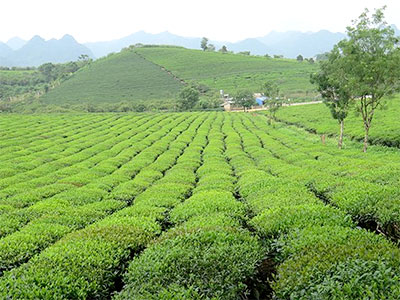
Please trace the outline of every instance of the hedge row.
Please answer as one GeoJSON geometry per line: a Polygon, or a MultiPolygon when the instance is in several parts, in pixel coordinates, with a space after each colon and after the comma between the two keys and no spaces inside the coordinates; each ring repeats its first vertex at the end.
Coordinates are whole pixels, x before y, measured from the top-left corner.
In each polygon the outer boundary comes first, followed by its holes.
{"type": "Polygon", "coordinates": [[[223,115],[219,114],[208,135],[208,146],[203,150],[201,166],[196,173],[198,182],[191,197],[174,208],[170,214],[170,221],[176,226],[163,234],[139,256],[133,259],[124,277],[125,286],[121,292],[115,295],[115,299],[236,299],[241,295],[247,295],[246,280],[252,275],[263,251],[259,241],[240,225],[246,220],[246,212],[245,205],[235,199],[233,187],[236,179],[233,175],[232,169],[225,157],[224,135],[220,132],[223,121],[223,115]]]}
{"type": "MultiPolygon", "coordinates": [[[[209,126],[213,118],[203,115],[192,122],[191,117],[187,121],[192,125],[185,131],[185,124],[175,126],[170,134],[175,137],[168,141],[160,140],[157,147],[151,151],[164,150],[153,163],[143,169],[145,176],[138,181],[141,186],[146,179],[148,187],[143,193],[138,193],[133,205],[125,208],[114,214],[81,230],[70,234],[20,267],[5,273],[0,282],[0,296],[21,299],[46,298],[56,299],[72,299],[105,298],[118,285],[120,273],[124,270],[124,263],[133,255],[141,251],[149,241],[159,234],[166,221],[164,216],[169,206],[163,206],[160,201],[154,201],[154,195],[162,196],[167,187],[171,198],[177,201],[184,198],[190,191],[194,183],[189,175],[186,182],[175,183],[175,175],[183,171],[187,174],[192,174],[200,164],[200,156],[201,148],[194,138],[200,125],[209,126]],[[166,174],[160,179],[149,176],[151,170],[155,176],[160,171],[166,174]],[[193,159],[198,155],[198,160],[193,159]],[[207,118],[208,122],[203,121],[207,118]]],[[[141,171],[133,180],[140,177],[141,171]]]]}
{"type": "Polygon", "coordinates": [[[287,133],[288,129],[274,130],[268,133],[267,127],[261,118],[256,118],[251,121],[247,119],[246,124],[252,132],[259,132],[259,136],[268,147],[274,157],[269,164],[272,171],[282,177],[291,177],[309,189],[324,201],[338,207],[352,216],[354,221],[364,227],[383,232],[391,238],[396,240],[400,238],[400,183],[397,175],[400,171],[400,159],[394,154],[383,155],[378,151],[373,151],[362,156],[353,153],[349,156],[339,155],[338,151],[332,151],[332,154],[318,143],[307,142],[303,139],[287,133]],[[295,151],[299,147],[305,150],[295,151]]]}
{"type": "MultiPolygon", "coordinates": [[[[272,139],[263,138],[267,133],[248,123],[245,117],[241,116],[233,123],[237,133],[235,140],[241,143],[245,151],[254,163],[253,169],[243,171],[238,183],[239,192],[257,213],[250,223],[261,237],[271,242],[271,249],[277,264],[275,277],[272,286],[276,299],[397,299],[400,295],[399,275],[400,267],[400,252],[397,247],[383,237],[356,227],[348,215],[344,211],[328,205],[310,193],[306,186],[298,183],[298,168],[288,166],[284,177],[279,171],[284,161],[279,164],[269,147],[273,147],[272,139]]],[[[238,161],[245,161],[245,156],[238,161]]]]}
{"type": "MultiPolygon", "coordinates": [[[[87,188],[77,188],[60,197],[41,202],[29,209],[30,215],[24,215],[31,221],[19,231],[0,240],[0,272],[14,268],[34,255],[44,249],[67,233],[84,227],[129,204],[132,201],[122,201],[114,192],[108,193],[108,189],[113,188],[103,182],[88,184],[87,188]]],[[[155,142],[135,156],[129,169],[135,175],[133,179],[128,181],[133,188],[131,192],[131,197],[139,193],[153,181],[163,177],[162,171],[171,167],[171,163],[180,152],[173,149],[165,152],[178,136],[190,125],[192,117],[180,124],[170,123],[171,129],[167,126],[153,137],[155,142]],[[151,167],[153,162],[164,152],[163,157],[167,157],[169,161],[157,159],[157,164],[160,171],[151,167]]],[[[125,183],[121,183],[115,190],[125,183]]],[[[15,222],[15,218],[8,220],[15,222]]],[[[181,143],[181,148],[186,145],[181,143]]]]}

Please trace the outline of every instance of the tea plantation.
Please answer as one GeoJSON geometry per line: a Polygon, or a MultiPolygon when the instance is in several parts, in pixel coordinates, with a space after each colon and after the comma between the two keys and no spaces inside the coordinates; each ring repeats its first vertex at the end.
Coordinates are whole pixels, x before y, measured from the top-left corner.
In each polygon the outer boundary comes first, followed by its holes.
{"type": "Polygon", "coordinates": [[[373,146],[368,153],[361,153],[359,142],[349,142],[344,150],[337,150],[336,141],[328,138],[324,146],[320,141],[320,137],[297,127],[279,123],[269,126],[265,115],[215,112],[173,113],[21,115],[0,115],[0,299],[272,299],[400,299],[400,250],[396,244],[400,236],[400,157],[397,148],[373,146]]]}
{"type": "MultiPolygon", "coordinates": [[[[335,135],[339,135],[339,126],[337,121],[332,118],[328,108],[323,104],[318,104],[307,106],[297,106],[287,107],[277,112],[277,118],[283,122],[305,128],[310,131],[320,134],[335,135]]],[[[399,120],[400,108],[400,97],[398,96],[386,101],[383,108],[377,110],[372,125],[370,132],[370,142],[373,144],[379,144],[389,146],[400,147],[400,124],[399,120]]],[[[361,115],[356,113],[356,111],[353,107],[345,121],[345,135],[350,139],[361,141],[364,137],[364,130],[361,115]]]]}

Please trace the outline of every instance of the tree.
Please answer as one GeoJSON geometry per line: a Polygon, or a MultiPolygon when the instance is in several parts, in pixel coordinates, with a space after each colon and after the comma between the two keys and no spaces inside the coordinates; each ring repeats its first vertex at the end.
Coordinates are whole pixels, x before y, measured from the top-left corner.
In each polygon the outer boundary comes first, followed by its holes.
{"type": "Polygon", "coordinates": [[[351,90],[346,81],[346,70],[348,66],[346,66],[346,61],[340,52],[336,45],[333,50],[325,55],[327,60],[320,62],[320,71],[315,74],[311,74],[310,83],[317,85],[317,90],[321,95],[324,103],[330,110],[332,117],[338,121],[340,127],[340,131],[338,145],[339,149],[341,149],[343,145],[344,125],[344,121],[347,116],[352,104],[352,97],[351,90]]]}
{"type": "Polygon", "coordinates": [[[264,104],[266,104],[268,108],[268,112],[267,110],[269,116],[268,123],[272,125],[272,120],[276,120],[276,113],[282,105],[282,101],[279,99],[279,95],[280,91],[279,86],[274,82],[269,81],[264,84],[263,87],[264,94],[267,98],[264,104]]]}
{"type": "Polygon", "coordinates": [[[178,107],[182,110],[188,110],[193,108],[199,100],[199,95],[200,95],[199,91],[191,87],[184,87],[179,94],[178,103],[178,107]]]}
{"type": "Polygon", "coordinates": [[[219,52],[223,53],[227,53],[228,51],[226,46],[224,44],[219,51],[219,52]]]}
{"type": "Polygon", "coordinates": [[[237,92],[236,95],[235,94],[234,99],[236,105],[239,106],[243,107],[243,111],[247,111],[245,110],[256,104],[256,102],[255,100],[252,92],[248,90],[244,90],[237,92]]]}
{"type": "Polygon", "coordinates": [[[348,86],[352,88],[351,92],[355,100],[357,110],[361,114],[364,127],[364,142],[363,151],[367,152],[369,133],[374,115],[377,109],[383,107],[385,103],[384,98],[390,96],[399,91],[400,83],[400,57],[399,40],[395,35],[394,30],[384,21],[384,7],[375,11],[370,18],[367,8],[360,16],[359,19],[354,21],[352,26],[347,27],[348,40],[339,41],[338,48],[344,57],[346,69],[346,81],[348,86]]]}
{"type": "Polygon", "coordinates": [[[238,52],[238,54],[249,56],[250,55],[250,51],[241,51],[243,52],[238,52]]]}
{"type": "Polygon", "coordinates": [[[45,78],[47,82],[54,80],[57,77],[55,73],[56,67],[57,66],[51,63],[45,63],[38,67],[39,72],[41,72],[45,78]]]}
{"type": "Polygon", "coordinates": [[[316,56],[316,60],[319,61],[323,61],[328,59],[329,52],[324,52],[326,53],[317,54],[316,56]]]}
{"type": "Polygon", "coordinates": [[[214,52],[216,49],[214,45],[213,44],[209,44],[207,47],[207,51],[214,52]]]}
{"type": "Polygon", "coordinates": [[[297,59],[298,62],[303,62],[304,59],[302,55],[298,55],[296,59],[297,59]]]}
{"type": "Polygon", "coordinates": [[[209,40],[207,39],[209,38],[203,37],[201,41],[201,49],[204,51],[206,51],[208,47],[207,45],[209,40]]]}

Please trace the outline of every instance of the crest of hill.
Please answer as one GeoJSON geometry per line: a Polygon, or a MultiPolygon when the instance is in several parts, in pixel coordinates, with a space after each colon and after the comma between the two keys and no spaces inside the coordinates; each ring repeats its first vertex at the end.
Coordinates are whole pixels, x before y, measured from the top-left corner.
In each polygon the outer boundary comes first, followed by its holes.
{"type": "Polygon", "coordinates": [[[104,58],[95,61],[77,72],[69,79],[64,82],[59,86],[51,90],[40,99],[45,103],[58,105],[71,104],[82,104],[89,103],[96,104],[145,101],[151,100],[174,99],[182,87],[182,83],[160,67],[144,59],[134,52],[130,50],[125,50],[119,53],[110,55],[104,58]]]}
{"type": "Polygon", "coordinates": [[[173,47],[144,47],[135,49],[136,52],[147,60],[163,67],[173,74],[189,83],[206,85],[210,88],[217,90],[223,90],[228,93],[233,93],[243,89],[248,89],[255,92],[260,91],[263,84],[267,81],[275,81],[279,84],[284,96],[291,97],[305,97],[311,95],[314,89],[309,80],[310,73],[315,72],[318,68],[317,64],[312,64],[306,61],[300,62],[293,59],[278,59],[259,56],[252,56],[237,54],[204,51],[173,47]]]}

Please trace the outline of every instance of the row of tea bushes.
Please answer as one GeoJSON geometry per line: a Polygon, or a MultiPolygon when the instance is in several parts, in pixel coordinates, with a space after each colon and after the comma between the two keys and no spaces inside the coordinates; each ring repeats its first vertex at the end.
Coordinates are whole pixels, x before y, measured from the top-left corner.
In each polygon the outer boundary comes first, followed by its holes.
{"type": "Polygon", "coordinates": [[[201,166],[197,171],[198,182],[191,197],[174,208],[170,214],[170,220],[175,226],[163,234],[140,255],[131,262],[124,277],[125,286],[121,292],[115,295],[115,299],[236,299],[241,295],[247,295],[246,281],[254,272],[257,263],[261,258],[264,251],[257,238],[241,226],[247,218],[245,205],[234,198],[234,186],[236,179],[224,154],[225,150],[224,136],[220,130],[224,119],[220,114],[208,135],[208,144],[203,152],[201,166]]]}
{"type": "Polygon", "coordinates": [[[277,264],[275,277],[271,285],[277,299],[396,299],[400,297],[400,283],[397,275],[400,270],[400,252],[397,247],[383,237],[356,227],[349,216],[343,211],[325,204],[308,191],[306,186],[298,183],[296,174],[297,168],[289,169],[285,176],[275,176],[274,162],[276,158],[269,150],[269,140],[261,138],[265,132],[254,128],[249,129],[245,126],[246,122],[234,122],[237,134],[235,141],[241,141],[243,148],[258,168],[242,172],[238,184],[239,192],[258,213],[250,222],[260,236],[265,239],[271,241],[271,251],[277,264]]]}
{"type": "MultiPolygon", "coordinates": [[[[107,191],[110,187],[104,183],[98,184],[90,184],[90,189],[78,189],[72,190],[68,198],[59,198],[53,201],[43,202],[33,207],[30,211],[35,213],[30,219],[30,223],[18,231],[0,240],[0,271],[10,269],[22,263],[54,242],[67,233],[84,227],[129,204],[115,196],[111,191],[110,195],[107,191]],[[42,236],[46,236],[45,240],[42,236]]],[[[161,172],[153,169],[146,169],[148,165],[152,165],[155,160],[162,154],[165,156],[165,152],[181,131],[185,131],[191,124],[191,118],[179,125],[172,123],[170,129],[166,125],[165,132],[159,131],[154,139],[154,144],[148,146],[135,157],[136,169],[134,163],[129,168],[135,175],[133,180],[126,181],[142,189],[149,185],[152,181],[159,179],[164,175],[161,172]]],[[[132,190],[132,195],[134,192],[139,193],[141,190],[137,188],[132,190]]],[[[171,166],[163,164],[164,170],[171,166]]],[[[174,157],[169,156],[170,163],[174,157]]],[[[176,155],[177,150],[172,154],[176,155]]]]}

